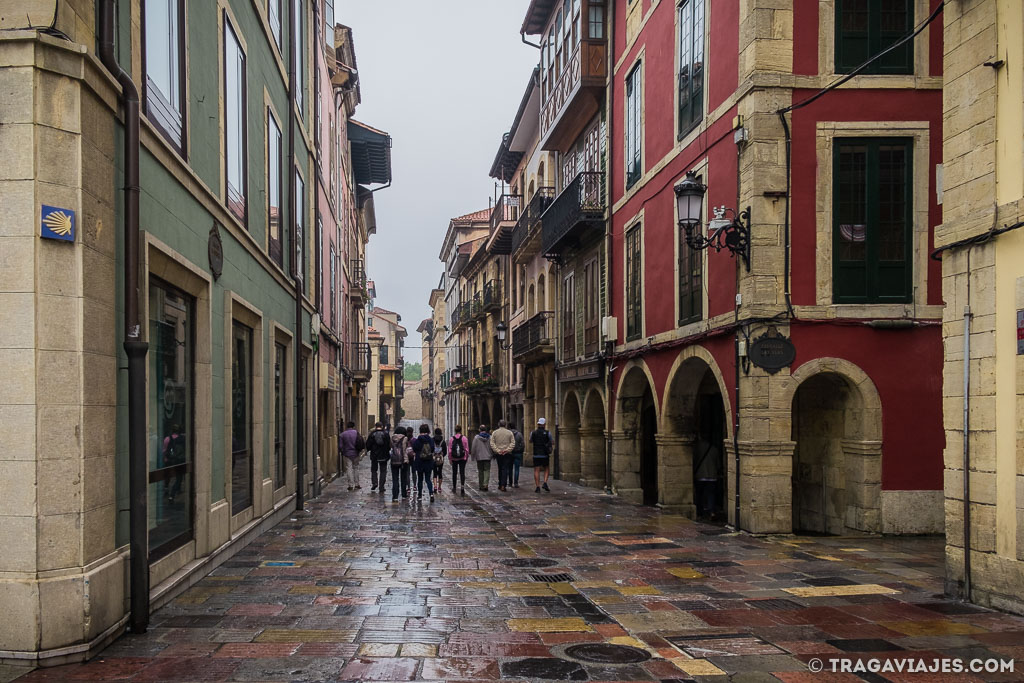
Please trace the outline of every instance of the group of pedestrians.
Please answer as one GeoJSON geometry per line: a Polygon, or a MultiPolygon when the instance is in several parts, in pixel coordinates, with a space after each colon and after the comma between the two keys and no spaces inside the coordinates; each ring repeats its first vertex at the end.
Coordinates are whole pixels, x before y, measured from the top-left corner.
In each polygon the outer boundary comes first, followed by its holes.
{"type": "Polygon", "coordinates": [[[489,491],[491,461],[497,461],[499,491],[507,491],[509,487],[519,488],[519,477],[525,451],[529,443],[533,454],[535,492],[548,491],[549,463],[553,447],[553,438],[546,428],[546,420],[541,418],[527,441],[520,431],[501,420],[492,434],[486,425],[480,425],[471,443],[463,433],[461,426],[456,426],[453,435],[446,439],[441,429],[431,430],[426,424],[420,425],[418,436],[411,427],[397,427],[390,435],[382,422],[377,422],[374,428],[365,438],[357,432],[354,422],[348,422],[339,439],[339,449],[349,490],[360,490],[358,468],[364,453],[368,453],[371,465],[371,490],[384,494],[389,469],[392,482],[392,501],[409,497],[414,484],[418,499],[422,499],[425,485],[431,503],[442,486],[445,460],[451,464],[452,493],[465,494],[466,463],[471,459],[477,464],[478,490],[489,491]]]}

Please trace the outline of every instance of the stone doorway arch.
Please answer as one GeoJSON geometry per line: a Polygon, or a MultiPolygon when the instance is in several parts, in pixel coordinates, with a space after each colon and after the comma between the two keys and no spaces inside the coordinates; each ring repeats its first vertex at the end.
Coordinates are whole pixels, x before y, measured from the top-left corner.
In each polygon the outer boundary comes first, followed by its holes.
{"type": "Polygon", "coordinates": [[[615,430],[612,435],[612,476],[613,488],[617,494],[633,502],[653,505],[658,502],[658,457],[657,450],[658,404],[653,390],[654,382],[644,361],[631,361],[624,369],[617,394],[615,418],[615,430]]]}
{"type": "Polygon", "coordinates": [[[605,442],[606,426],[606,413],[604,398],[599,389],[593,388],[588,392],[585,400],[580,435],[581,465],[581,484],[597,488],[604,488],[606,481],[606,446],[605,442]]]}
{"type": "Polygon", "coordinates": [[[659,459],[660,503],[664,508],[678,511],[686,516],[724,523],[726,519],[727,480],[728,470],[726,447],[732,433],[728,395],[722,374],[714,358],[708,350],[699,346],[691,346],[681,351],[670,371],[663,401],[663,417],[658,441],[659,459]]]}
{"type": "Polygon", "coordinates": [[[792,407],[792,439],[794,443],[792,485],[792,527],[794,532],[842,534],[852,531],[881,533],[881,516],[882,414],[880,397],[874,384],[860,368],[845,360],[825,358],[808,362],[793,373],[789,400],[792,407]]]}
{"type": "Polygon", "coordinates": [[[581,473],[581,441],[582,414],[578,397],[576,391],[569,391],[565,396],[562,409],[561,422],[559,426],[558,451],[560,474],[562,480],[578,484],[581,473]]]}

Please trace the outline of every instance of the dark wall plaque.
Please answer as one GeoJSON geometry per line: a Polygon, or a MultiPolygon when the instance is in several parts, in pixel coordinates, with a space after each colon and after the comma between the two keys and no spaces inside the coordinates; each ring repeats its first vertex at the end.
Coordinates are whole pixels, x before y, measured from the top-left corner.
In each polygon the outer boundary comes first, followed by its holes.
{"type": "Polygon", "coordinates": [[[782,368],[791,366],[795,359],[796,351],[794,344],[790,339],[780,334],[776,328],[770,328],[764,334],[756,338],[750,345],[748,352],[748,357],[753,364],[765,370],[771,374],[778,372],[782,368]]]}
{"type": "Polygon", "coordinates": [[[218,226],[215,221],[210,231],[208,241],[208,257],[210,270],[215,280],[219,279],[223,268],[223,246],[218,226]]]}

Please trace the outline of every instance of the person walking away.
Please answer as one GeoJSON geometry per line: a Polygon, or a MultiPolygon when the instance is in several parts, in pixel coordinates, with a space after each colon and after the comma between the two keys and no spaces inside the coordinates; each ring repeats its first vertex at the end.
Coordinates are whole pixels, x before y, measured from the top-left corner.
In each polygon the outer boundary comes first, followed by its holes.
{"type": "Polygon", "coordinates": [[[339,440],[339,450],[342,456],[349,491],[360,488],[358,476],[358,466],[362,453],[365,448],[365,443],[360,434],[356,431],[354,422],[349,421],[339,440]]]}
{"type": "Polygon", "coordinates": [[[452,466],[452,492],[455,493],[457,483],[461,476],[461,494],[465,496],[465,472],[466,464],[469,458],[470,447],[466,438],[462,433],[462,429],[460,425],[456,425],[455,432],[448,445],[448,456],[452,466]]]}
{"type": "Polygon", "coordinates": [[[490,440],[491,436],[487,429],[487,425],[479,425],[478,434],[474,437],[470,451],[471,458],[476,462],[478,474],[478,490],[483,491],[488,491],[491,466],[491,460],[493,456],[490,446],[490,440]]]}
{"type": "MultiPolygon", "coordinates": [[[[186,454],[186,441],[178,424],[174,423],[168,436],[164,438],[162,451],[164,468],[170,468],[184,463],[186,454]]],[[[179,468],[174,476],[173,486],[170,482],[170,469],[165,470],[163,482],[164,496],[171,504],[181,491],[185,473],[185,468],[179,468]]]]}
{"type": "Polygon", "coordinates": [[[514,434],[507,428],[505,420],[499,420],[499,426],[491,436],[490,447],[495,456],[498,466],[499,491],[506,491],[510,478],[511,454],[515,445],[514,434]]]}
{"type": "Polygon", "coordinates": [[[542,417],[538,420],[537,428],[531,434],[530,440],[533,450],[533,458],[535,487],[535,492],[539,494],[542,485],[545,491],[550,491],[547,483],[549,475],[549,463],[553,444],[553,440],[550,433],[546,428],[546,419],[542,417]],[[541,473],[543,473],[543,484],[541,484],[541,473]]]}
{"type": "Polygon", "coordinates": [[[435,491],[439,494],[443,478],[443,465],[448,452],[448,448],[443,435],[443,431],[439,428],[435,428],[433,433],[434,449],[434,466],[433,470],[434,486],[435,491]]]}
{"type": "Polygon", "coordinates": [[[390,435],[385,431],[382,422],[377,422],[374,429],[365,439],[371,462],[371,491],[377,491],[382,495],[385,487],[390,458],[390,435]]]}
{"type": "Polygon", "coordinates": [[[430,430],[428,424],[421,424],[419,430],[420,434],[413,443],[413,448],[415,456],[412,466],[416,476],[417,499],[422,499],[424,481],[429,492],[430,502],[434,502],[433,472],[434,466],[434,441],[430,434],[430,430]]]}
{"type": "Polygon", "coordinates": [[[525,450],[525,439],[522,433],[513,426],[510,426],[514,439],[514,446],[511,455],[510,476],[512,488],[519,488],[519,478],[525,450]]]}
{"type": "Polygon", "coordinates": [[[408,445],[408,439],[403,429],[396,429],[391,438],[390,465],[392,480],[392,502],[397,502],[400,490],[403,498],[408,498],[408,462],[406,452],[408,445]]]}

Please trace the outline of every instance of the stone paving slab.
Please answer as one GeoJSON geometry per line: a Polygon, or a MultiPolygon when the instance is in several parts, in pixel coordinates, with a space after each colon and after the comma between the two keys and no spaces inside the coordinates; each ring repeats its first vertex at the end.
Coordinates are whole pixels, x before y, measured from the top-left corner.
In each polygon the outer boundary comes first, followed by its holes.
{"type": "MultiPolygon", "coordinates": [[[[328,486],[321,498],[265,534],[154,615],[148,634],[123,636],[92,662],[33,671],[18,679],[19,683],[42,681],[496,681],[785,681],[1024,680],[1024,619],[949,600],[941,596],[944,558],[941,538],[754,537],[629,504],[591,489],[552,481],[552,492],[467,490],[465,498],[442,489],[434,504],[414,499],[393,504],[387,495],[328,486]],[[990,674],[811,673],[813,659],[846,658],[853,662],[926,657],[1016,659],[1016,674],[990,674]],[[620,663],[575,658],[572,647],[583,644],[625,648],[644,661],[620,663]]],[[[9,681],[25,670],[0,667],[0,681],[9,681]]]]}

